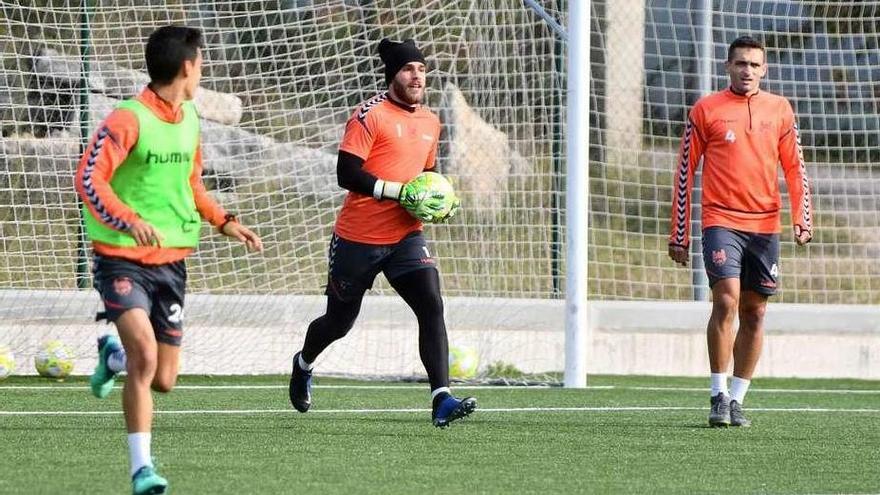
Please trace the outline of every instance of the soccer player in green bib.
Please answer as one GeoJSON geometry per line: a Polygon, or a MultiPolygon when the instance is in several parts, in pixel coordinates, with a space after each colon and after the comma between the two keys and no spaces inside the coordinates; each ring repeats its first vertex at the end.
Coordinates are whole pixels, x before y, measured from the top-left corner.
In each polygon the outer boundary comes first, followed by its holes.
{"type": "Polygon", "coordinates": [[[75,180],[76,189],[83,202],[83,216],[94,253],[94,284],[102,299],[105,311],[97,315],[115,324],[119,336],[105,335],[98,339],[98,363],[90,380],[92,393],[102,399],[111,392],[117,372],[128,371],[122,394],[122,403],[128,434],[133,494],[165,494],[169,482],[157,473],[151,455],[151,435],[154,391],[168,393],[174,386],[178,375],[186,277],[185,259],[198,245],[202,218],[223,234],[243,242],[250,251],[262,251],[261,239],[210,198],[201,180],[202,171],[199,118],[192,100],[201,78],[203,36],[198,29],[166,25],[151,34],[144,50],[151,83],[135,98],[121,102],[101,124],[79,164],[75,180]]]}

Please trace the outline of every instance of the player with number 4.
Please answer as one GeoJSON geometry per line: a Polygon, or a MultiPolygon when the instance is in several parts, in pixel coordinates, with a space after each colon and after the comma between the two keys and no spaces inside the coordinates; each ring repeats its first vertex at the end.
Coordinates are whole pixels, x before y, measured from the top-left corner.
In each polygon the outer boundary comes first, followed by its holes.
{"type": "Polygon", "coordinates": [[[444,194],[430,185],[437,177],[423,172],[434,167],[440,133],[439,118],[423,105],[426,85],[426,60],[413,41],[395,42],[384,38],[377,47],[384,65],[387,90],[362,103],[348,120],[338,155],[337,174],[339,185],[349,191],[337,219],[329,248],[329,272],[326,290],[327,302],[326,313],[309,324],[302,350],[294,355],[288,397],[296,410],[306,412],[311,406],[312,366],[321,352],[351,329],[359,312],[364,295],[380,271],[384,273],[390,284],[416,314],[419,328],[419,353],[430,383],[432,402],[432,423],[439,428],[470,414],[476,407],[476,399],[453,397],[449,387],[448,346],[438,271],[422,234],[422,221],[443,222],[455,214],[459,203],[453,194],[444,194]]]}
{"type": "Polygon", "coordinates": [[[92,393],[102,399],[110,393],[117,373],[127,370],[122,396],[131,462],[132,489],[135,494],[165,493],[168,482],[156,472],[151,453],[151,438],[153,407],[151,389],[165,394],[174,387],[178,374],[183,322],[186,270],[184,259],[197,247],[203,218],[225,235],[243,242],[250,251],[262,251],[261,239],[229,214],[209,196],[202,182],[199,118],[192,99],[201,79],[203,37],[199,29],[168,25],[151,33],[144,52],[151,83],[135,98],[121,102],[101,124],[79,164],[75,180],[76,189],[83,202],[83,218],[94,249],[94,283],[106,308],[98,317],[115,323],[119,336],[105,335],[98,340],[98,364],[90,380],[92,393]]]}
{"type": "Polygon", "coordinates": [[[781,162],[790,198],[794,238],[798,245],[804,245],[812,239],[811,196],[793,110],[787,99],[759,89],[759,84],[767,69],[765,49],[761,43],[749,37],[740,37],[730,44],[725,64],[730,82],[728,89],[700,98],[690,112],[682,139],[675,178],[671,230],[668,253],[675,262],[686,266],[689,253],[691,194],[696,170],[702,156],[702,243],[704,262],[712,292],[712,310],[707,329],[708,349],[711,372],[710,411],[708,421],[711,426],[750,426],[750,421],[743,415],[742,404],[762,349],[764,316],[768,299],[777,289],[779,269],[779,234],[781,230],[781,202],[777,176],[781,162]],[[733,376],[729,391],[726,376],[733,357],[733,376]],[[739,327],[734,339],[733,322],[738,315],[739,327]]]}

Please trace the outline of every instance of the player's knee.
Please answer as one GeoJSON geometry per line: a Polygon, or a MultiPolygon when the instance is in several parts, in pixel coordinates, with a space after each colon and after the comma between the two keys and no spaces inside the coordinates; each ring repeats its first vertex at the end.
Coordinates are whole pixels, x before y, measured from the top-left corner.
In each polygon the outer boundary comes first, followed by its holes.
{"type": "Polygon", "coordinates": [[[733,319],[737,312],[739,301],[734,295],[723,294],[721,295],[715,295],[713,302],[713,311],[718,317],[726,319],[733,319]]]}
{"type": "Polygon", "coordinates": [[[307,332],[317,332],[320,334],[328,336],[333,340],[337,340],[345,336],[353,328],[356,316],[332,314],[326,314],[311,323],[307,332]]]}
{"type": "Polygon", "coordinates": [[[154,353],[148,352],[145,350],[137,350],[136,352],[128,351],[126,357],[127,363],[126,368],[130,380],[143,381],[152,381],[156,373],[157,365],[157,359],[154,353]]]}
{"type": "Polygon", "coordinates": [[[739,315],[741,327],[750,328],[758,328],[763,321],[766,311],[766,305],[760,304],[762,305],[750,305],[745,307],[741,307],[740,310],[739,315]]]}
{"type": "Polygon", "coordinates": [[[161,393],[167,393],[171,391],[174,387],[176,383],[176,377],[171,377],[156,375],[153,380],[151,384],[151,388],[155,391],[161,393]]]}
{"type": "Polygon", "coordinates": [[[443,302],[439,293],[428,293],[423,300],[422,310],[426,313],[425,316],[430,317],[443,316],[443,302]]]}
{"type": "Polygon", "coordinates": [[[341,338],[347,335],[349,331],[353,328],[354,324],[356,318],[340,318],[333,320],[332,324],[333,330],[337,338],[341,338]]]}

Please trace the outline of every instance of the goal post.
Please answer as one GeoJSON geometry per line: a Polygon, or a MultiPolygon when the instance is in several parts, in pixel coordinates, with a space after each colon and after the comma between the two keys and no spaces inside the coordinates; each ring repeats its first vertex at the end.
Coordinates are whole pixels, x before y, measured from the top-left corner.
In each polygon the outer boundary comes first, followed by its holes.
{"type": "Polygon", "coordinates": [[[567,85],[567,117],[566,186],[567,249],[565,345],[565,368],[563,383],[567,388],[585,388],[587,381],[586,371],[588,328],[588,278],[589,186],[588,179],[589,173],[590,51],[591,2],[571,2],[569,11],[568,64],[566,77],[567,85]]]}

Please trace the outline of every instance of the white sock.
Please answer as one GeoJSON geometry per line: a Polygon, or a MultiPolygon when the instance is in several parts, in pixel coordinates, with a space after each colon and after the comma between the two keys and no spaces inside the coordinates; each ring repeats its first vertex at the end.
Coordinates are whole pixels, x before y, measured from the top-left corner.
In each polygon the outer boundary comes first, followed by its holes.
{"type": "Polygon", "coordinates": [[[312,370],[313,366],[313,363],[307,363],[303,358],[301,352],[298,357],[298,363],[299,367],[303,370],[308,371],[312,370]]]}
{"type": "Polygon", "coordinates": [[[748,380],[734,376],[733,376],[731,380],[731,392],[730,396],[732,401],[736,401],[741,405],[748,390],[750,384],[750,380],[748,380]]]}
{"type": "Polygon", "coordinates": [[[151,449],[151,432],[137,432],[128,434],[128,440],[131,464],[131,477],[140,469],[145,466],[152,466],[151,449]]]}
{"type": "Polygon", "coordinates": [[[127,359],[124,349],[120,349],[108,355],[107,361],[107,365],[109,369],[115,373],[125,371],[127,359]]]}
{"type": "Polygon", "coordinates": [[[450,393],[451,395],[451,389],[448,387],[441,387],[436,389],[431,392],[431,398],[432,400],[442,393],[450,393]]]}
{"type": "Polygon", "coordinates": [[[727,377],[726,373],[711,373],[711,390],[710,394],[712,398],[721,393],[728,395],[727,377]]]}

